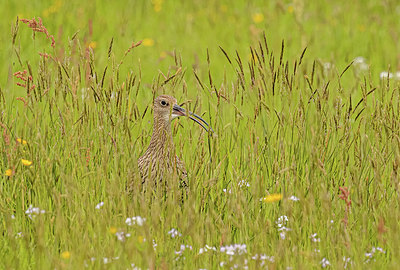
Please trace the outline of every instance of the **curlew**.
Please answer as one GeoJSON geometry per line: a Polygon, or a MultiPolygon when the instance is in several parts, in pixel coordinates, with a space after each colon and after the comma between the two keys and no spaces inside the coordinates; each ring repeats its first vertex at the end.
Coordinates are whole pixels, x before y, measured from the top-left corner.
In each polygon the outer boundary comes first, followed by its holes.
{"type": "Polygon", "coordinates": [[[213,131],[209,124],[199,116],[191,112],[187,112],[177,104],[177,100],[173,97],[165,95],[161,95],[154,100],[153,109],[154,118],[153,131],[149,146],[143,155],[138,160],[138,166],[142,179],[142,184],[149,180],[155,183],[159,181],[161,182],[164,176],[174,175],[176,173],[179,177],[185,187],[186,185],[185,180],[187,173],[184,163],[175,153],[175,147],[173,141],[171,126],[172,120],[181,116],[185,116],[196,122],[208,132],[213,131]]]}

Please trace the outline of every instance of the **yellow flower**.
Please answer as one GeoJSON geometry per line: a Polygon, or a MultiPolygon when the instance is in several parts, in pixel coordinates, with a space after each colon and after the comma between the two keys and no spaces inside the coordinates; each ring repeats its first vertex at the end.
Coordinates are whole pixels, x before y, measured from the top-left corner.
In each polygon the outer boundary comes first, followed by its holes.
{"type": "Polygon", "coordinates": [[[42,13],[44,17],[48,17],[50,15],[54,13],[57,13],[60,9],[62,5],[62,1],[60,0],[58,0],[54,2],[53,5],[43,11],[42,13]]]}
{"type": "Polygon", "coordinates": [[[289,5],[287,11],[288,9],[288,13],[292,14],[294,10],[294,9],[293,5],[289,5]]]}
{"type": "Polygon", "coordinates": [[[21,159],[21,161],[24,166],[28,166],[32,165],[32,161],[27,160],[25,159],[21,159]]]}
{"type": "Polygon", "coordinates": [[[144,38],[142,42],[143,46],[150,47],[154,45],[154,40],[150,38],[144,38]]]}
{"type": "Polygon", "coordinates": [[[11,177],[13,173],[11,169],[8,169],[5,171],[5,175],[10,177],[10,175],[11,177]]]}
{"type": "Polygon", "coordinates": [[[252,15],[252,18],[255,23],[259,23],[263,22],[264,18],[264,15],[261,13],[256,13],[252,15]]]}
{"type": "Polygon", "coordinates": [[[117,232],[117,228],[112,226],[109,228],[109,232],[112,234],[118,233],[117,232]]]}
{"type": "Polygon", "coordinates": [[[283,196],[281,195],[283,194],[272,194],[268,195],[262,199],[264,203],[265,202],[276,202],[281,200],[283,196]]]}
{"type": "Polygon", "coordinates": [[[155,12],[160,12],[162,8],[163,0],[152,0],[153,7],[155,12]]]}
{"type": "Polygon", "coordinates": [[[139,243],[141,243],[145,242],[145,238],[142,236],[138,236],[137,239],[139,243]]]}
{"type": "Polygon", "coordinates": [[[27,143],[27,141],[23,139],[19,138],[17,138],[17,142],[21,144],[26,145],[27,143]]]}
{"type": "Polygon", "coordinates": [[[69,259],[71,255],[69,251],[65,251],[61,253],[61,258],[65,259],[69,259]]]}
{"type": "Polygon", "coordinates": [[[97,42],[93,41],[88,42],[86,43],[86,47],[89,48],[95,49],[97,46],[97,42]]]}

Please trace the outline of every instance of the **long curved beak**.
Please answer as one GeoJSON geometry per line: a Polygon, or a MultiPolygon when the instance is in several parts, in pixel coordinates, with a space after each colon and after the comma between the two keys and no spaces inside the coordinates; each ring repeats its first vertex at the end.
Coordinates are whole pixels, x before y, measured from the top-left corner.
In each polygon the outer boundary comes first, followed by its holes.
{"type": "Polygon", "coordinates": [[[193,113],[189,111],[190,112],[186,113],[185,109],[176,104],[173,107],[172,115],[175,117],[184,116],[186,116],[197,123],[202,127],[208,132],[211,131],[214,133],[213,129],[210,126],[206,121],[196,114],[193,113]]]}

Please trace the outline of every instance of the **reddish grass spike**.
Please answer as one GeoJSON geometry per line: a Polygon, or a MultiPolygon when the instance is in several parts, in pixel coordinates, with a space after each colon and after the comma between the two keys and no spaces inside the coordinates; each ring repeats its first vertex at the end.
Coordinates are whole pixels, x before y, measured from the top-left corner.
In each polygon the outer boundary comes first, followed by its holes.
{"type": "Polygon", "coordinates": [[[23,102],[25,107],[28,105],[28,101],[27,101],[22,97],[18,97],[15,99],[23,102]]]}
{"type": "Polygon", "coordinates": [[[55,48],[55,39],[53,35],[50,35],[48,31],[44,25],[43,26],[42,20],[39,16],[37,22],[35,18],[34,18],[30,20],[28,19],[21,19],[20,21],[26,24],[28,24],[28,27],[32,29],[33,31],[37,32],[41,32],[45,34],[47,38],[51,40],[51,47],[55,48]]]}

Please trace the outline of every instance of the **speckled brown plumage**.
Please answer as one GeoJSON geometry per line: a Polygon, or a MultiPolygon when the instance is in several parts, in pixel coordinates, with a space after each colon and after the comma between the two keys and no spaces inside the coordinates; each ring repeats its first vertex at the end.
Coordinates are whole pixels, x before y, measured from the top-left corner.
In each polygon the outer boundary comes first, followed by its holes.
{"type": "Polygon", "coordinates": [[[207,130],[206,126],[209,127],[208,123],[206,122],[200,117],[190,112],[186,113],[185,110],[177,105],[177,100],[173,97],[165,95],[161,95],[154,100],[153,108],[154,114],[153,133],[148,147],[143,155],[138,160],[138,166],[142,179],[142,183],[145,183],[149,181],[156,183],[163,180],[166,175],[171,176],[177,175],[182,180],[182,184],[186,185],[185,180],[187,177],[187,172],[183,161],[178,158],[175,152],[175,148],[172,137],[171,122],[174,118],[181,116],[186,116],[193,120],[207,130]]]}

